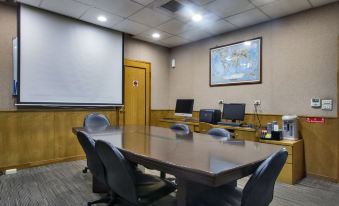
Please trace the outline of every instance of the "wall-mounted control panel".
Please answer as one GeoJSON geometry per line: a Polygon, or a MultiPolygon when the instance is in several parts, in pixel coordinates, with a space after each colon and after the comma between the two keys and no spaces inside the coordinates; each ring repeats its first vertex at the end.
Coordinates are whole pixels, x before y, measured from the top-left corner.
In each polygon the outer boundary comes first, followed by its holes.
{"type": "Polygon", "coordinates": [[[311,101],[311,107],[314,108],[321,108],[321,99],[319,98],[312,98],[311,101]]]}
{"type": "Polygon", "coordinates": [[[321,109],[324,110],[332,111],[333,109],[333,100],[331,99],[323,99],[321,103],[321,109]]]}

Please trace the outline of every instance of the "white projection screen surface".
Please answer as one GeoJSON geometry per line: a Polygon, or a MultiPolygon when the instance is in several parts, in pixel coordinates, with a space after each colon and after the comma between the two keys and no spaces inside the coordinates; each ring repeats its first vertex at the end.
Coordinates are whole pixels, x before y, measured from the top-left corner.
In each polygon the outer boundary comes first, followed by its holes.
{"type": "Polygon", "coordinates": [[[111,106],[122,105],[123,87],[123,34],[115,31],[103,28],[56,14],[27,6],[22,5],[20,11],[20,28],[19,39],[20,52],[19,85],[19,98],[18,105],[45,105],[96,106],[111,106]]]}

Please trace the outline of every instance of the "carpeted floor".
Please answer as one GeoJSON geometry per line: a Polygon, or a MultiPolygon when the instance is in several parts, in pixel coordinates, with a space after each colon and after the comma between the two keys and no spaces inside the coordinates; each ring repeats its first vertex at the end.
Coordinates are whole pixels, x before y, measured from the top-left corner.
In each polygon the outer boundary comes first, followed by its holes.
{"type": "MultiPolygon", "coordinates": [[[[85,161],[76,161],[72,162],[62,163],[17,171],[19,173],[12,175],[0,176],[0,206],[35,206],[40,205],[45,206],[49,205],[62,206],[67,206],[86,205],[87,201],[99,199],[99,195],[92,193],[91,188],[91,173],[83,174],[82,170],[86,164],[85,161]]],[[[276,183],[274,199],[270,206],[287,206],[291,205],[316,206],[339,206],[339,184],[324,181],[308,177],[304,179],[297,185],[291,185],[276,183]]],[[[168,202],[172,201],[174,197],[168,197],[154,204],[157,206],[166,206],[168,202]]],[[[238,186],[243,187],[246,183],[248,178],[244,178],[238,181],[238,186]]]]}

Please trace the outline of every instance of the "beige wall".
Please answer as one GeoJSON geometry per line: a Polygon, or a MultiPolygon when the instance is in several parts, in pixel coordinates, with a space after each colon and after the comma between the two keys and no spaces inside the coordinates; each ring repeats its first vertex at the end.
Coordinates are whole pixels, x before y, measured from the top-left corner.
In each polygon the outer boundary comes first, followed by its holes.
{"type": "Polygon", "coordinates": [[[203,108],[218,108],[217,100],[222,99],[226,102],[247,102],[247,112],[253,112],[253,101],[259,99],[262,103],[262,112],[266,114],[287,114],[330,116],[335,117],[337,113],[337,56],[338,52],[337,41],[339,33],[339,4],[333,4],[325,7],[305,12],[259,25],[226,34],[173,49],[170,55],[176,59],[176,69],[170,71],[169,101],[173,110],[176,98],[195,98],[195,110],[203,108]],[[263,84],[237,86],[209,87],[209,48],[253,38],[263,36],[263,84]],[[334,110],[330,112],[310,108],[310,101],[311,97],[330,98],[334,100],[334,110]]]}
{"type": "Polygon", "coordinates": [[[136,60],[146,61],[151,63],[151,109],[164,109],[169,107],[168,101],[169,83],[169,49],[164,47],[159,46],[142,41],[125,37],[125,58],[136,60]]]}
{"type": "Polygon", "coordinates": [[[16,7],[5,6],[4,4],[0,4],[0,110],[10,110],[14,109],[14,99],[12,96],[12,54],[12,38],[17,36],[16,31],[16,7]]]}

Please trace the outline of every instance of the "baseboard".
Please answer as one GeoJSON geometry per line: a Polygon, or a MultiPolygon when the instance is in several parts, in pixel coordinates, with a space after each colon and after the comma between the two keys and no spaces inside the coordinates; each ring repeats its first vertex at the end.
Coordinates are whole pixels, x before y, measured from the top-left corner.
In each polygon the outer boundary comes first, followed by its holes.
{"type": "Polygon", "coordinates": [[[4,170],[15,168],[19,170],[20,169],[30,168],[34,167],[41,166],[54,163],[66,162],[71,161],[82,160],[86,158],[84,155],[77,155],[79,156],[75,156],[60,158],[48,160],[39,161],[26,163],[22,164],[6,166],[4,167],[0,167],[0,171],[6,171],[4,170]]]}
{"type": "Polygon", "coordinates": [[[311,173],[307,173],[307,176],[319,179],[326,181],[328,181],[338,183],[339,181],[339,180],[336,179],[331,177],[325,176],[320,175],[311,173]]]}

